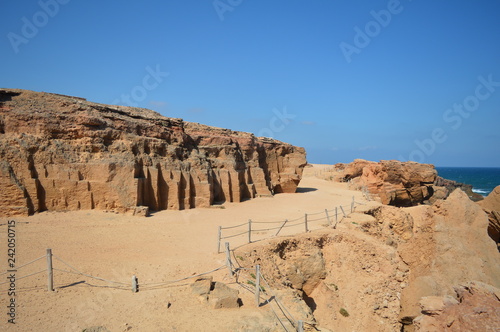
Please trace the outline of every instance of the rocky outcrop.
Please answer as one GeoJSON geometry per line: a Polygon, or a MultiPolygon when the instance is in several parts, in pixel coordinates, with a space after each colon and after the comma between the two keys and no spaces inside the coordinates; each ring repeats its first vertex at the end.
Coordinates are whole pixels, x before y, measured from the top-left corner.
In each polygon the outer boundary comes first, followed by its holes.
{"type": "MultiPolygon", "coordinates": [[[[473,186],[468,184],[461,183],[453,180],[445,179],[439,176],[438,176],[434,184],[434,189],[435,193],[440,190],[443,190],[444,195],[443,193],[442,197],[437,197],[435,198],[443,199],[447,197],[452,192],[456,189],[459,188],[467,194],[471,200],[476,201],[480,201],[484,199],[484,197],[477,193],[473,192],[473,186]]],[[[433,196],[438,196],[437,194],[433,196]]]]}
{"type": "Polygon", "coordinates": [[[167,118],[150,110],[92,103],[80,98],[21,90],[2,90],[0,95],[0,215],[26,215],[45,210],[53,211],[87,209],[111,210],[120,212],[135,211],[137,206],[145,206],[152,210],[181,209],[210,206],[216,202],[238,202],[259,196],[294,192],[301,178],[302,170],[306,163],[304,149],[267,138],[258,138],[250,134],[185,122],[181,119],[167,118]]]}
{"type": "Polygon", "coordinates": [[[441,297],[426,297],[421,300],[420,304],[422,311],[422,315],[418,316],[414,321],[415,331],[429,332],[452,331],[484,331],[497,332],[500,326],[500,289],[478,282],[472,282],[454,288],[457,299],[451,296],[441,297]]]}
{"type": "Polygon", "coordinates": [[[407,287],[401,293],[401,319],[414,318],[420,314],[421,310],[418,303],[422,297],[437,296],[454,296],[454,286],[473,281],[479,281],[500,288],[500,256],[494,243],[487,236],[488,219],[485,213],[476,203],[472,202],[462,190],[457,189],[445,200],[439,200],[434,205],[413,207],[405,210],[413,219],[413,236],[411,241],[399,244],[398,249],[399,255],[408,266],[410,271],[407,287]]]}
{"type": "Polygon", "coordinates": [[[371,196],[385,204],[403,207],[418,205],[429,199],[433,194],[433,190],[432,186],[436,179],[437,173],[433,165],[416,163],[417,162],[402,162],[393,160],[387,161],[374,162],[358,159],[349,164],[337,164],[335,167],[339,174],[338,176],[345,182],[349,181],[354,188],[365,191],[371,196]]]}
{"type": "Polygon", "coordinates": [[[491,238],[496,242],[500,252],[500,186],[497,186],[483,201],[477,202],[483,209],[487,213],[489,220],[488,233],[491,238]]]}

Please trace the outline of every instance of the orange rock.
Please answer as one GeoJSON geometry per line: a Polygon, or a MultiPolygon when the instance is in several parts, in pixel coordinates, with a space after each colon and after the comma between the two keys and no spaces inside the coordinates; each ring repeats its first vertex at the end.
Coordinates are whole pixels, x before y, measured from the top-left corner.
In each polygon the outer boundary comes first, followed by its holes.
{"type": "MultiPolygon", "coordinates": [[[[392,205],[401,207],[418,205],[431,197],[433,193],[432,185],[436,179],[437,173],[433,165],[416,163],[417,162],[402,162],[393,160],[387,161],[374,162],[358,159],[353,162],[343,167],[342,175],[344,181],[350,181],[359,189],[368,191],[372,195],[376,197],[384,204],[392,205]]],[[[336,166],[337,169],[342,169],[342,167],[336,166]]]]}
{"type": "Polygon", "coordinates": [[[95,209],[135,213],[140,205],[155,210],[207,207],[216,202],[238,202],[258,196],[265,196],[283,192],[295,192],[306,162],[304,149],[271,139],[256,137],[252,134],[222,129],[165,117],[151,110],[93,103],[80,98],[22,90],[0,89],[0,183],[2,190],[0,194],[0,215],[29,214],[45,210],[49,211],[95,209]]]}

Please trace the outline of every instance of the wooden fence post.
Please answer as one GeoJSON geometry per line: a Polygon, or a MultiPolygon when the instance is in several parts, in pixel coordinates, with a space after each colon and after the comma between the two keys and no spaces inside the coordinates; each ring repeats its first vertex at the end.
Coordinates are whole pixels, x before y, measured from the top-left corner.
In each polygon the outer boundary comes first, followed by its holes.
{"type": "Polygon", "coordinates": [[[53,279],[53,274],[52,255],[52,250],[50,249],[46,249],[47,266],[48,286],[48,291],[52,292],[53,290],[54,292],[53,279]]]}
{"type": "Polygon", "coordinates": [[[297,326],[297,331],[300,332],[304,332],[304,325],[302,320],[299,320],[297,326]]]}
{"type": "Polygon", "coordinates": [[[260,265],[256,265],[256,279],[255,286],[256,284],[255,298],[257,307],[261,306],[260,305],[260,265]]]}
{"type": "Polygon", "coordinates": [[[330,217],[329,216],[328,211],[329,210],[325,209],[325,212],[328,223],[328,225],[331,225],[330,217]]]}
{"type": "Polygon", "coordinates": [[[309,231],[308,226],[308,217],[306,212],[305,217],[305,232],[308,232],[309,231]]]}
{"type": "Polygon", "coordinates": [[[222,231],[222,226],[219,226],[218,231],[217,248],[218,246],[217,250],[217,254],[221,253],[220,252],[220,246],[222,231]]]}
{"type": "Polygon", "coordinates": [[[234,273],[232,269],[232,264],[230,254],[230,246],[229,242],[225,242],[226,263],[226,265],[228,269],[229,274],[232,278],[234,275],[234,273]]]}
{"type": "Polygon", "coordinates": [[[340,206],[340,208],[344,216],[344,217],[348,217],[347,216],[342,206],[340,206]]]}
{"type": "Polygon", "coordinates": [[[354,205],[355,199],[354,201],[354,196],[352,197],[351,208],[351,213],[353,213],[354,209],[354,205]]]}
{"type": "Polygon", "coordinates": [[[248,243],[251,243],[251,226],[252,222],[251,219],[249,219],[248,224],[248,243]]]}
{"type": "Polygon", "coordinates": [[[288,221],[288,220],[287,218],[278,230],[276,234],[274,235],[277,236],[279,234],[282,229],[286,224],[288,221]]]}
{"type": "Polygon", "coordinates": [[[136,276],[134,274],[132,277],[132,290],[134,293],[138,292],[138,280],[136,276]]]}
{"type": "Polygon", "coordinates": [[[339,208],[335,207],[335,224],[339,223],[338,222],[338,209],[339,208]]]}

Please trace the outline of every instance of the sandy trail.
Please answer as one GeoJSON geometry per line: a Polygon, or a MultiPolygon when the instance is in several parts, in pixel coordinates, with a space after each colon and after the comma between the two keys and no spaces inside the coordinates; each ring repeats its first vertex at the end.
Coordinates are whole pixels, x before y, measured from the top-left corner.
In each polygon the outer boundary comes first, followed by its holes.
{"type": "MultiPolygon", "coordinates": [[[[211,270],[224,264],[224,254],[217,254],[217,226],[232,226],[244,223],[250,219],[264,222],[300,218],[306,213],[319,213],[317,217],[323,217],[322,211],[341,205],[349,206],[354,195],[357,201],[364,202],[361,192],[348,190],[347,185],[319,179],[315,176],[325,165],[306,168],[297,193],[258,198],[240,203],[225,203],[223,208],[196,209],[181,211],[160,211],[147,218],[127,216],[97,211],[84,211],[61,213],[48,212],[25,218],[13,218],[16,222],[16,258],[19,266],[45,254],[46,248],[52,248],[54,255],[82,272],[95,276],[120,282],[126,285],[105,283],[79,275],[55,271],[56,292],[46,292],[46,274],[42,273],[16,282],[17,294],[16,325],[7,324],[8,284],[0,285],[0,306],[5,311],[0,317],[0,330],[17,331],[78,331],[91,326],[105,326],[111,331],[217,331],[232,330],[228,326],[241,319],[253,320],[263,314],[255,309],[251,299],[253,295],[240,288],[244,306],[237,310],[210,310],[193,296],[185,285],[189,283],[152,290],[145,287],[134,295],[129,289],[131,275],[137,275],[140,285],[163,282],[211,270]],[[118,289],[109,286],[125,288],[118,289]]],[[[0,255],[0,272],[7,270],[7,219],[0,219],[0,255]]],[[[43,270],[47,264],[43,259],[17,272],[18,277],[43,270]]],[[[284,229],[280,235],[304,232],[302,225],[284,229]]],[[[248,237],[240,236],[230,240],[232,248],[243,245],[248,237]]],[[[225,270],[214,273],[215,279],[231,282],[225,270]]],[[[310,223],[310,229],[320,229],[326,224],[325,220],[310,223]]],[[[55,259],[54,268],[67,271],[72,269],[55,259]]],[[[235,234],[246,230],[246,227],[225,231],[223,235],[235,234]]],[[[254,239],[271,235],[273,231],[255,235],[254,239]]]]}

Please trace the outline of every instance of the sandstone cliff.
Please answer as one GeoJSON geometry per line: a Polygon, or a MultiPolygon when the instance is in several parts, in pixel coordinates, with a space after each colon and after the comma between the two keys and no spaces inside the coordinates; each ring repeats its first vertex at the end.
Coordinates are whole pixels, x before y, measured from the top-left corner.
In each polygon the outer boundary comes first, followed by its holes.
{"type": "Polygon", "coordinates": [[[433,194],[433,184],[437,176],[437,172],[432,165],[413,162],[402,162],[393,160],[387,161],[374,162],[358,159],[349,164],[338,164],[335,166],[338,171],[337,177],[343,181],[350,181],[355,188],[365,191],[370,195],[385,204],[402,207],[413,206],[422,203],[430,198],[433,194]]]}
{"type": "Polygon", "coordinates": [[[222,129],[165,117],[150,110],[93,103],[80,98],[22,90],[0,89],[0,215],[32,214],[41,211],[95,209],[137,213],[141,205],[156,210],[207,207],[216,202],[238,202],[258,196],[294,192],[300,180],[306,162],[304,149],[267,138],[257,138],[251,134],[222,129]]]}

